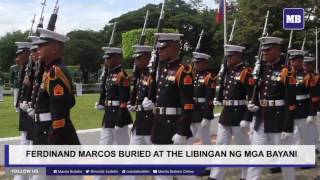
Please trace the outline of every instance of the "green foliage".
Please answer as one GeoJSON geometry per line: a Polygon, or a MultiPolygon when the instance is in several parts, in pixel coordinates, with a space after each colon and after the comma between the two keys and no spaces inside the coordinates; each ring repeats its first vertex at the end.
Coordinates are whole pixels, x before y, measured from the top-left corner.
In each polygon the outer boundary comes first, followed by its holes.
{"type": "MultiPolygon", "coordinates": [[[[237,17],[237,23],[234,34],[234,39],[230,44],[238,44],[246,46],[246,53],[245,58],[250,64],[254,64],[254,57],[257,53],[259,45],[258,38],[261,36],[266,12],[270,9],[270,16],[268,26],[268,32],[269,36],[278,36],[284,38],[283,47],[283,51],[286,52],[286,50],[290,32],[282,29],[282,10],[286,7],[304,7],[306,12],[306,17],[312,12],[310,20],[306,24],[306,30],[302,31],[295,31],[293,38],[293,48],[301,48],[302,41],[305,34],[307,34],[307,38],[305,49],[313,53],[315,52],[314,27],[319,25],[320,9],[318,4],[313,4],[317,1],[311,0],[297,0],[293,1],[287,0],[233,0],[228,2],[227,15],[227,22],[228,38],[230,33],[233,20],[237,17]],[[317,8],[312,7],[317,6],[317,8]]],[[[65,46],[65,63],[69,65],[80,64],[83,71],[94,72],[100,68],[99,64],[103,63],[102,57],[103,53],[100,47],[107,46],[113,27],[113,22],[117,22],[117,26],[114,46],[122,47],[124,52],[124,67],[127,68],[131,67],[130,58],[133,52],[132,46],[138,42],[144,21],[145,14],[149,9],[149,20],[147,24],[148,31],[147,32],[146,44],[153,45],[153,37],[160,13],[162,3],[159,4],[148,4],[136,10],[125,13],[118,17],[113,19],[100,32],[92,31],[72,31],[67,35],[72,39],[65,46]]],[[[182,54],[187,60],[191,58],[199,37],[201,30],[204,29],[205,33],[201,45],[200,51],[211,55],[212,59],[209,64],[216,70],[218,70],[223,56],[223,24],[216,24],[215,19],[216,10],[209,9],[203,6],[203,0],[166,0],[165,10],[164,29],[171,29],[184,34],[182,41],[183,44],[188,44],[189,49],[182,54]]],[[[16,48],[14,42],[17,41],[25,41],[28,33],[18,32],[9,33],[0,39],[0,65],[4,71],[8,71],[10,66],[14,64],[15,52],[16,48]]]]}
{"type": "Polygon", "coordinates": [[[15,57],[16,47],[15,42],[22,41],[27,41],[28,33],[29,32],[25,32],[23,33],[20,31],[15,31],[17,32],[8,33],[4,36],[0,38],[0,66],[3,68],[0,68],[1,69],[5,71],[9,71],[10,66],[13,64],[15,64],[15,57]]]}
{"type": "Polygon", "coordinates": [[[65,44],[65,63],[73,65],[80,64],[82,69],[86,69],[91,72],[95,71],[99,68],[101,63],[103,63],[102,56],[103,56],[103,52],[101,48],[105,45],[106,40],[104,35],[102,32],[86,31],[73,31],[67,34],[69,36],[71,40],[65,44]]]}
{"type": "MultiPolygon", "coordinates": [[[[130,60],[133,55],[134,51],[135,50],[131,47],[134,45],[138,44],[139,40],[141,35],[142,29],[136,29],[123,33],[122,34],[122,45],[123,53],[125,61],[126,61],[130,60]]],[[[158,32],[157,31],[156,29],[152,29],[148,28],[150,29],[146,29],[145,34],[146,34],[145,43],[143,44],[152,46],[154,42],[154,33],[158,32]]],[[[163,32],[176,32],[176,30],[172,29],[164,29],[163,32]]]]}
{"type": "MultiPolygon", "coordinates": [[[[284,38],[283,47],[284,52],[286,52],[290,31],[282,30],[282,12],[283,8],[290,7],[304,7],[306,12],[305,16],[308,16],[315,5],[313,0],[308,0],[284,1],[264,0],[238,0],[238,6],[234,16],[228,19],[230,21],[236,17],[238,21],[235,32],[235,42],[243,44],[247,47],[247,59],[253,65],[254,57],[257,53],[259,45],[258,39],[262,34],[265,17],[267,10],[270,10],[269,22],[267,27],[269,36],[276,36],[284,38]]],[[[306,27],[304,31],[294,31],[293,42],[292,48],[300,49],[303,39],[305,33],[309,34],[308,35],[308,39],[311,43],[306,42],[306,50],[314,51],[312,46],[314,46],[314,33],[312,28],[310,32],[310,27],[315,27],[316,22],[318,18],[314,18],[314,20],[306,22],[306,27]]],[[[319,16],[319,8],[316,8],[312,15],[319,16]]]]}
{"type": "Polygon", "coordinates": [[[76,66],[72,66],[70,65],[65,67],[68,69],[69,73],[70,76],[71,74],[71,78],[76,70],[77,72],[77,67],[76,66]]]}

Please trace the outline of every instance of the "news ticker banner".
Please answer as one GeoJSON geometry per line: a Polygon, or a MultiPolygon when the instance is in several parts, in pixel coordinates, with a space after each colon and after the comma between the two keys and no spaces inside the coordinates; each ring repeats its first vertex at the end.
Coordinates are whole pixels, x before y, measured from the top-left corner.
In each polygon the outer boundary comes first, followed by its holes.
{"type": "Polygon", "coordinates": [[[89,145],[73,146],[69,145],[63,146],[59,145],[41,146],[15,145],[5,145],[5,166],[8,167],[73,167],[127,167],[157,167],[161,168],[172,167],[198,167],[219,166],[223,167],[242,166],[314,166],[316,161],[314,145],[218,145],[126,145],[89,145]]]}

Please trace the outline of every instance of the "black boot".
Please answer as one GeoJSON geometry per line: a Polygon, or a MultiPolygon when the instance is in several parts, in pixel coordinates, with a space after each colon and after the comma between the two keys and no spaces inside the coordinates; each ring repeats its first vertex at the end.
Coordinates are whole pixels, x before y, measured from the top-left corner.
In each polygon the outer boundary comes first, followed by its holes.
{"type": "Polygon", "coordinates": [[[208,179],[206,180],[217,180],[214,178],[208,177],[208,179]]]}
{"type": "Polygon", "coordinates": [[[281,173],[282,172],[280,167],[274,167],[276,168],[272,168],[268,169],[271,171],[269,172],[273,174],[276,173],[281,173]]]}

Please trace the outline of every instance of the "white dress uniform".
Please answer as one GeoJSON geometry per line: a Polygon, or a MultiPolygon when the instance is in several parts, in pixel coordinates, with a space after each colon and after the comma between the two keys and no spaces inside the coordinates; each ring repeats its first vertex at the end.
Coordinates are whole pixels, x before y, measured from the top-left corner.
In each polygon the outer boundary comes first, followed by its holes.
{"type": "MultiPolygon", "coordinates": [[[[222,102],[218,103],[216,99],[214,104],[218,104],[222,103],[223,107],[220,117],[218,125],[217,136],[217,145],[230,145],[232,137],[234,137],[235,143],[239,145],[250,145],[247,129],[250,123],[249,112],[246,107],[246,98],[250,93],[250,88],[253,84],[253,80],[250,72],[248,68],[244,66],[242,62],[232,67],[228,67],[224,81],[223,97],[222,102]]],[[[246,47],[234,45],[225,45],[226,55],[232,55],[236,53],[242,53],[245,48],[246,47]]],[[[224,179],[224,175],[223,168],[216,167],[211,169],[210,179],[215,179],[220,180],[224,179]]],[[[241,175],[241,179],[245,179],[247,171],[247,168],[242,168],[241,175]]]]}
{"type": "MultiPolygon", "coordinates": [[[[294,122],[292,116],[294,109],[296,108],[295,103],[295,94],[294,92],[296,81],[294,77],[288,77],[288,69],[284,68],[284,60],[279,58],[274,64],[264,64],[262,70],[259,82],[259,108],[255,113],[255,119],[254,130],[252,136],[252,145],[278,145],[280,144],[285,145],[292,144],[292,138],[289,137],[293,134],[294,122]],[[286,87],[284,83],[288,81],[288,86],[286,87]],[[285,88],[288,88],[286,92],[285,88]]],[[[262,46],[262,50],[266,50],[271,48],[274,46],[279,46],[282,40],[281,38],[273,37],[263,37],[259,39],[262,46]]],[[[263,169],[258,167],[249,167],[246,180],[258,180],[263,169]]],[[[283,180],[294,180],[295,178],[294,168],[282,168],[283,180]]],[[[247,108],[251,111],[254,111],[251,106],[257,106],[250,103],[247,108]]]]}

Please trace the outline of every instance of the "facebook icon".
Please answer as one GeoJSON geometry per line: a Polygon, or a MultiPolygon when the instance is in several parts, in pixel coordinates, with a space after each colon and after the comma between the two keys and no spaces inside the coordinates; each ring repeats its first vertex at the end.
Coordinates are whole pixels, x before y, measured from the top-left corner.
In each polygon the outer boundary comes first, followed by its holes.
{"type": "Polygon", "coordinates": [[[304,18],[304,9],[302,8],[284,8],[283,11],[283,29],[288,30],[303,30],[305,25],[304,18]]]}

